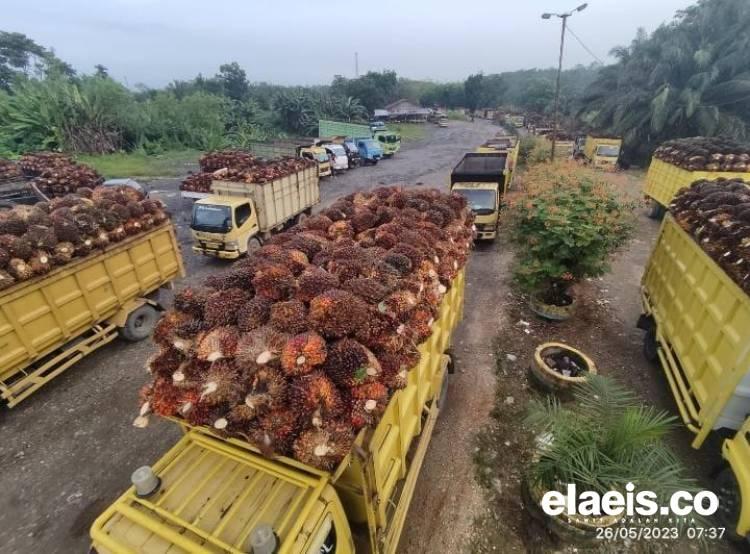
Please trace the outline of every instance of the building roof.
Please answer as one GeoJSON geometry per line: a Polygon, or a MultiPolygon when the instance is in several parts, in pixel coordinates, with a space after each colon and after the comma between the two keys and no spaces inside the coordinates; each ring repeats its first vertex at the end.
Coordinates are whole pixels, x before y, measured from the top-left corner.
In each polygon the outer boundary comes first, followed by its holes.
{"type": "Polygon", "coordinates": [[[429,109],[418,106],[406,99],[400,99],[384,107],[391,115],[398,114],[411,114],[426,115],[430,113],[429,109]]]}

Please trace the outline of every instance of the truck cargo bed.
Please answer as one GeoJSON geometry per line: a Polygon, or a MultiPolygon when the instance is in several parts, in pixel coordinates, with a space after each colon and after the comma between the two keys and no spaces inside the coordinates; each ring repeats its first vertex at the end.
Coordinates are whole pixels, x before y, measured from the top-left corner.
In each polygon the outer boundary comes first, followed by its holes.
{"type": "Polygon", "coordinates": [[[667,214],[641,281],[644,312],[653,319],[659,348],[658,355],[683,420],[696,435],[693,446],[699,448],[711,430],[720,427],[739,428],[750,410],[750,298],[731,279],[671,217],[667,214]]]}
{"type": "Polygon", "coordinates": [[[504,172],[506,165],[507,153],[469,153],[465,154],[461,161],[455,166],[451,174],[451,184],[459,182],[493,182],[502,183],[504,178],[504,172]]]}

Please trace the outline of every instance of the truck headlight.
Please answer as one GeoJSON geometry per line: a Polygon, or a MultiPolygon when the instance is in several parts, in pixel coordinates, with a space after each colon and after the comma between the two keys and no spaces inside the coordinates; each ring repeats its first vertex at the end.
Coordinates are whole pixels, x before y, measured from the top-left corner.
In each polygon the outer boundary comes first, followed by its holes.
{"type": "Polygon", "coordinates": [[[240,247],[238,241],[227,241],[225,244],[225,248],[229,250],[236,250],[240,247]]]}

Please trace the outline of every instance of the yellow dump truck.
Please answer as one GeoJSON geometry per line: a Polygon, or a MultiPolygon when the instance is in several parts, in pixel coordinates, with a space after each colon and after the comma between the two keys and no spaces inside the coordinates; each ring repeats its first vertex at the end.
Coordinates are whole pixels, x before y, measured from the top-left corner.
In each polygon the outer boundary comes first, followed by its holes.
{"type": "Polygon", "coordinates": [[[644,193],[651,203],[649,214],[651,218],[658,219],[664,216],[665,211],[678,191],[682,188],[690,186],[693,182],[703,179],[713,180],[721,178],[750,180],[750,172],[692,171],[678,167],[662,160],[653,157],[645,179],[644,193]]]}
{"type": "Polygon", "coordinates": [[[159,303],[155,296],[160,288],[169,285],[173,279],[184,275],[183,264],[172,223],[168,223],[108,247],[102,252],[78,259],[47,274],[15,285],[0,292],[0,397],[11,407],[17,404],[86,355],[111,341],[119,335],[128,340],[134,341],[148,337],[158,318],[159,303]]]}
{"type": "Polygon", "coordinates": [[[190,227],[194,241],[193,250],[197,253],[227,259],[235,259],[260,244],[274,232],[282,230],[310,214],[312,207],[320,201],[319,181],[317,167],[308,167],[293,174],[264,183],[251,183],[214,180],[211,186],[211,195],[194,202],[190,227]]]}
{"type": "Polygon", "coordinates": [[[373,429],[365,428],[357,436],[354,447],[334,471],[327,473],[286,457],[266,458],[245,441],[219,438],[211,429],[184,427],[184,437],[152,467],[161,487],[148,497],[139,497],[133,486],[97,518],[90,531],[94,550],[100,554],[141,552],[158,553],[197,552],[302,554],[328,552],[339,554],[367,553],[395,553],[420,470],[437,419],[446,399],[451,334],[462,317],[465,277],[462,270],[444,298],[430,338],[420,345],[421,361],[409,371],[408,385],[394,394],[380,423],[373,429]]]}
{"type": "Polygon", "coordinates": [[[750,298],[702,249],[668,214],[664,220],[642,280],[643,313],[637,325],[646,331],[644,351],[647,358],[659,361],[675,398],[676,404],[684,423],[696,435],[692,445],[699,449],[711,430],[720,428],[739,429],[750,411],[750,298]]]}
{"type": "Polygon", "coordinates": [[[590,134],[586,136],[583,150],[583,154],[586,161],[596,168],[609,169],[614,169],[617,165],[622,144],[622,139],[618,137],[600,136],[590,134]]]}
{"type": "Polygon", "coordinates": [[[492,240],[496,239],[502,196],[510,186],[513,174],[512,168],[508,168],[508,153],[497,151],[485,153],[467,153],[454,168],[451,174],[451,191],[455,192],[464,196],[474,213],[478,239],[487,240],[492,240]]]}

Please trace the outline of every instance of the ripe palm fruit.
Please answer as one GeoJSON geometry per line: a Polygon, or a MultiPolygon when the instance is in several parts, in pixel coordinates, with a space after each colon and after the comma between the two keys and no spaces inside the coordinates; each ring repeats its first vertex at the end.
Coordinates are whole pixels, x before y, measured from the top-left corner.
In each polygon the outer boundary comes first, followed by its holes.
{"type": "Polygon", "coordinates": [[[317,428],[309,429],[302,432],[294,442],[293,447],[294,457],[304,463],[319,469],[329,471],[334,469],[347,455],[354,441],[354,434],[348,424],[342,421],[334,421],[317,428]]]}
{"type": "Polygon", "coordinates": [[[265,365],[270,363],[279,358],[284,346],[290,337],[288,334],[277,331],[269,326],[262,326],[240,336],[235,354],[235,358],[240,367],[252,369],[256,366],[265,365]]]}
{"type": "Polygon", "coordinates": [[[401,364],[401,359],[395,354],[384,351],[379,351],[376,356],[381,365],[382,371],[381,378],[381,382],[388,387],[393,390],[405,388],[408,383],[408,372],[410,368],[406,367],[401,364]]]}
{"type": "Polygon", "coordinates": [[[326,360],[327,352],[325,339],[315,332],[309,332],[296,335],[288,340],[285,344],[282,350],[280,359],[282,368],[287,375],[292,376],[297,376],[309,373],[316,367],[320,365],[326,360]]]}
{"type": "Polygon", "coordinates": [[[174,311],[168,311],[161,316],[161,317],[154,328],[153,336],[152,337],[155,343],[163,347],[172,347],[173,344],[175,328],[189,317],[184,314],[174,311]]]}
{"type": "Polygon", "coordinates": [[[148,397],[148,402],[150,410],[159,415],[166,417],[176,415],[179,407],[182,402],[183,391],[173,385],[170,378],[157,377],[154,381],[148,397]]]}
{"type": "Polygon", "coordinates": [[[400,326],[400,322],[387,314],[381,312],[374,306],[370,306],[366,316],[366,323],[356,331],[355,338],[369,348],[372,348],[382,343],[385,337],[398,336],[400,326]]]}
{"type": "Polygon", "coordinates": [[[157,377],[164,377],[172,378],[173,374],[178,370],[184,361],[184,355],[178,350],[171,347],[166,347],[159,350],[150,357],[147,362],[147,367],[149,372],[157,377]]]}
{"type": "Polygon", "coordinates": [[[249,300],[249,296],[247,292],[239,288],[232,288],[215,292],[208,297],[204,305],[203,317],[207,324],[212,327],[227,325],[234,325],[237,321],[238,314],[241,307],[249,300]]]}
{"type": "Polygon", "coordinates": [[[51,255],[52,263],[56,265],[63,265],[71,261],[74,255],[75,249],[74,245],[69,242],[60,242],[55,247],[51,255]]]}
{"type": "Polygon", "coordinates": [[[415,309],[407,323],[408,328],[409,327],[416,337],[416,342],[421,343],[431,335],[432,331],[432,325],[434,321],[434,315],[432,309],[424,303],[422,303],[415,309]]]}
{"type": "Polygon", "coordinates": [[[125,230],[123,225],[118,225],[116,228],[108,233],[109,240],[113,243],[120,242],[126,238],[127,234],[125,230]]]}
{"type": "Polygon", "coordinates": [[[256,296],[242,305],[237,314],[237,325],[240,331],[247,332],[266,324],[271,316],[271,310],[272,302],[264,297],[256,296]]]}
{"type": "Polygon", "coordinates": [[[392,293],[377,305],[379,311],[401,321],[405,321],[416,306],[418,302],[417,296],[413,292],[406,290],[397,290],[392,293]]]}
{"type": "Polygon", "coordinates": [[[65,210],[57,210],[50,215],[52,222],[52,227],[58,240],[65,242],[70,242],[75,243],[79,241],[81,236],[76,225],[70,216],[69,218],[65,210]]]}
{"type": "Polygon", "coordinates": [[[134,202],[130,201],[126,206],[129,212],[130,217],[136,219],[140,218],[144,215],[145,211],[143,207],[138,202],[134,202]]]}
{"type": "Polygon", "coordinates": [[[81,257],[85,257],[89,255],[93,251],[94,245],[92,239],[87,237],[75,244],[75,256],[81,257]]]}
{"type": "Polygon", "coordinates": [[[292,410],[301,415],[305,423],[318,427],[328,421],[337,417],[342,413],[344,406],[340,393],[333,382],[321,372],[314,372],[292,381],[289,391],[289,398],[288,403],[292,410]]]}
{"type": "Polygon", "coordinates": [[[322,369],[327,376],[339,387],[346,388],[352,387],[376,380],[381,373],[381,366],[375,355],[361,343],[352,339],[344,338],[335,342],[329,347],[328,354],[322,369]]]}
{"type": "Polygon", "coordinates": [[[280,407],[284,404],[286,398],[287,382],[284,376],[276,369],[269,367],[261,367],[251,376],[244,400],[233,408],[228,419],[233,423],[241,422],[246,424],[272,409],[280,407]]]}
{"type": "Polygon", "coordinates": [[[355,233],[360,233],[376,226],[377,222],[377,215],[368,209],[362,209],[356,211],[352,218],[351,222],[354,229],[355,233]]]}
{"type": "Polygon", "coordinates": [[[336,240],[344,238],[354,238],[355,232],[351,222],[344,220],[339,220],[330,225],[327,231],[327,236],[332,240],[336,240]]]}
{"type": "Polygon", "coordinates": [[[28,264],[34,275],[43,275],[47,273],[51,270],[51,258],[45,251],[37,250],[31,258],[28,264]]]}
{"type": "Polygon", "coordinates": [[[196,318],[202,318],[205,304],[210,294],[207,290],[198,288],[186,287],[174,295],[173,305],[176,310],[190,315],[196,318]]]}
{"type": "Polygon", "coordinates": [[[311,266],[306,269],[298,278],[298,288],[296,293],[296,297],[303,302],[309,302],[317,296],[331,289],[339,288],[340,282],[337,276],[317,267],[311,266]]]}
{"type": "Polygon", "coordinates": [[[0,235],[0,246],[7,250],[10,257],[25,260],[30,259],[33,254],[33,249],[29,241],[22,237],[18,237],[9,234],[0,235]]]}
{"type": "Polygon", "coordinates": [[[27,223],[12,210],[10,211],[6,211],[0,212],[0,234],[8,234],[18,236],[23,235],[27,229],[27,223]]]}
{"type": "Polygon", "coordinates": [[[13,285],[16,281],[14,277],[8,272],[4,270],[0,270],[0,290],[6,289],[13,285]]]}
{"type": "Polygon", "coordinates": [[[413,265],[411,259],[402,254],[391,251],[383,257],[383,261],[396,269],[401,276],[406,276],[412,271],[413,265]]]}
{"type": "Polygon", "coordinates": [[[238,288],[244,290],[250,290],[252,278],[254,273],[250,268],[244,267],[235,267],[232,270],[208,276],[204,281],[204,286],[218,290],[225,290],[234,288],[238,288]]]}
{"type": "Polygon", "coordinates": [[[301,225],[302,229],[309,230],[326,231],[334,221],[327,216],[320,214],[306,218],[301,225]]]}
{"type": "Polygon", "coordinates": [[[300,428],[299,414],[286,407],[273,410],[258,418],[257,425],[252,429],[249,437],[251,442],[266,456],[279,455],[284,455],[289,453],[293,442],[300,428]]]}
{"type": "Polygon", "coordinates": [[[323,244],[318,240],[314,239],[309,235],[303,233],[295,236],[285,244],[288,248],[297,250],[302,252],[307,256],[308,260],[313,258],[316,254],[322,250],[323,244]]]}
{"type": "Polygon", "coordinates": [[[236,404],[240,402],[242,398],[241,376],[239,371],[233,361],[225,359],[221,359],[213,362],[209,370],[205,373],[201,388],[201,394],[200,401],[210,406],[216,406],[226,404],[236,404]]]}
{"type": "Polygon", "coordinates": [[[358,430],[365,426],[371,426],[377,423],[387,407],[389,396],[387,387],[381,383],[376,382],[362,385],[354,388],[350,390],[350,415],[352,427],[356,430],[358,430]]]}
{"type": "Polygon", "coordinates": [[[11,258],[10,254],[7,249],[1,246],[0,247],[0,268],[5,268],[10,260],[11,258]]]}
{"type": "Polygon", "coordinates": [[[205,335],[201,336],[197,346],[196,357],[201,360],[212,362],[223,359],[233,357],[237,351],[239,336],[237,328],[233,326],[221,326],[208,331],[205,335]]]}
{"type": "Polygon", "coordinates": [[[290,297],[295,288],[296,282],[293,274],[286,266],[278,264],[273,264],[260,269],[256,272],[252,280],[252,283],[258,295],[274,301],[284,300],[290,297]]]}
{"type": "Polygon", "coordinates": [[[298,334],[307,330],[309,326],[307,319],[307,310],[304,303],[298,300],[288,300],[290,301],[278,302],[272,305],[270,311],[270,325],[278,331],[285,332],[292,334],[298,334]]]}
{"type": "Polygon", "coordinates": [[[309,319],[312,327],[320,332],[325,336],[331,338],[340,338],[353,333],[366,324],[367,311],[367,304],[358,297],[349,292],[337,289],[332,289],[316,297],[310,302],[309,319]]]}
{"type": "Polygon", "coordinates": [[[344,283],[343,288],[348,291],[353,293],[362,298],[369,303],[376,304],[385,298],[391,290],[390,286],[381,280],[374,278],[354,278],[344,283]]]}
{"type": "Polygon", "coordinates": [[[14,258],[9,261],[8,266],[8,271],[16,280],[20,281],[24,281],[29,279],[33,276],[33,272],[31,268],[24,260],[18,258],[14,258]]]}

